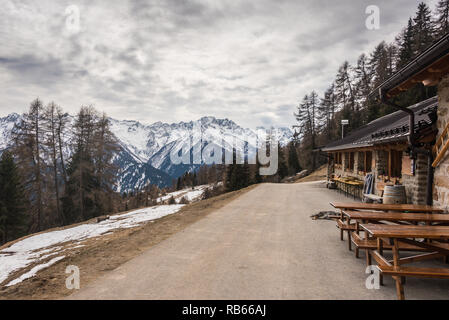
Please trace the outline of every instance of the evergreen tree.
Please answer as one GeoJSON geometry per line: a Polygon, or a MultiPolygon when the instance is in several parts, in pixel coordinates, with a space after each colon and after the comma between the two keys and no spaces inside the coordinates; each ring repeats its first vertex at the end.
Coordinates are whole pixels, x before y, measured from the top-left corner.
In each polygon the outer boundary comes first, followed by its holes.
{"type": "Polygon", "coordinates": [[[290,142],[288,146],[288,165],[289,175],[292,176],[301,171],[297,152],[296,147],[294,142],[290,142]]]}
{"type": "Polygon", "coordinates": [[[408,22],[408,26],[404,29],[400,35],[396,40],[399,50],[397,64],[397,70],[403,67],[411,61],[414,56],[414,37],[413,32],[414,34],[414,29],[413,20],[410,18],[408,22]]]}
{"type": "Polygon", "coordinates": [[[418,55],[430,46],[434,41],[435,28],[434,23],[432,19],[431,11],[426,3],[422,2],[418,5],[418,10],[414,19],[413,36],[413,47],[414,55],[418,55]]]}
{"type": "Polygon", "coordinates": [[[326,91],[323,98],[320,103],[318,107],[318,119],[320,123],[320,129],[324,132],[327,137],[328,141],[332,140],[333,136],[335,135],[334,120],[335,115],[337,106],[336,101],[333,83],[326,91]]]}
{"type": "Polygon", "coordinates": [[[440,37],[448,33],[449,33],[449,0],[440,0],[438,4],[437,5],[436,11],[437,15],[437,24],[436,29],[437,37],[440,37]]]}
{"type": "Polygon", "coordinates": [[[260,164],[257,156],[256,161],[255,170],[254,174],[254,178],[253,182],[256,184],[261,183],[263,180],[261,175],[260,174],[260,164]]]}
{"type": "Polygon", "coordinates": [[[285,159],[284,151],[280,144],[278,144],[278,175],[280,179],[281,180],[287,176],[289,171],[287,163],[285,159]]]}
{"type": "Polygon", "coordinates": [[[235,189],[236,181],[236,174],[238,174],[233,172],[237,169],[236,160],[236,151],[237,150],[233,149],[233,160],[232,164],[230,164],[226,165],[225,174],[225,179],[224,183],[226,191],[233,191],[237,189],[235,189]]]}
{"type": "Polygon", "coordinates": [[[248,163],[246,161],[243,165],[239,165],[242,166],[242,176],[241,181],[242,179],[241,188],[245,188],[249,186],[251,181],[250,180],[250,168],[248,163]]]}
{"type": "Polygon", "coordinates": [[[18,169],[10,152],[4,151],[0,159],[0,223],[1,243],[5,243],[9,241],[20,237],[25,234],[28,222],[28,217],[25,211],[25,203],[24,190],[21,181],[18,169]]]}
{"type": "Polygon", "coordinates": [[[303,144],[307,150],[308,159],[305,161],[308,163],[308,167],[314,170],[316,167],[316,160],[315,153],[312,151],[317,147],[318,125],[318,96],[314,90],[310,95],[306,95],[301,102],[298,107],[297,112],[295,115],[298,125],[300,131],[299,133],[302,137],[303,144]]]}
{"type": "Polygon", "coordinates": [[[75,131],[74,152],[68,166],[67,173],[69,177],[66,189],[66,194],[63,200],[63,207],[65,216],[70,218],[72,222],[86,220],[94,216],[95,209],[94,196],[93,192],[99,185],[99,181],[96,180],[95,173],[95,166],[92,153],[95,122],[95,110],[91,107],[82,107],[77,116],[74,127],[75,131]]]}

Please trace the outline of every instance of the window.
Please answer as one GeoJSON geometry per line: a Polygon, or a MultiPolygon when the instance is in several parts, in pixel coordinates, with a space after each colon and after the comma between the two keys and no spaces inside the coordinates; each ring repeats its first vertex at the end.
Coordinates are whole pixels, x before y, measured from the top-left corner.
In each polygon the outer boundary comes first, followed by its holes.
{"type": "Polygon", "coordinates": [[[342,154],[339,152],[335,154],[335,162],[337,165],[341,165],[342,163],[342,154]]]}
{"type": "Polygon", "coordinates": [[[365,172],[365,152],[358,152],[357,157],[357,169],[359,174],[365,172]]]}
{"type": "Polygon", "coordinates": [[[399,178],[401,177],[402,169],[402,151],[392,150],[390,150],[389,155],[389,164],[388,169],[389,167],[389,174],[390,178],[399,178]]]}
{"type": "Polygon", "coordinates": [[[365,154],[365,172],[371,172],[372,170],[372,158],[373,160],[372,152],[370,151],[366,151],[365,154]]]}
{"type": "Polygon", "coordinates": [[[348,171],[354,171],[354,152],[349,152],[351,153],[346,152],[345,155],[345,170],[348,171]]]}

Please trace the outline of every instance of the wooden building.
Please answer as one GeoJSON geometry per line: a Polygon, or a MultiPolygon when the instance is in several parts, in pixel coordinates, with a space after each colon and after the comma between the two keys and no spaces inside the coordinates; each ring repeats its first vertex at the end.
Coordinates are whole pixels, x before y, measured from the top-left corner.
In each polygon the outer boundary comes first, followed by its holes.
{"type": "MultiPolygon", "coordinates": [[[[428,158],[421,154],[414,159],[410,159],[410,151],[407,138],[409,131],[408,115],[401,111],[399,111],[378,119],[360,128],[341,140],[328,144],[323,150],[329,154],[329,174],[335,177],[352,177],[362,182],[367,174],[372,174],[374,178],[374,187],[373,194],[381,196],[385,186],[389,184],[402,184],[406,187],[407,203],[426,204],[426,182],[428,170],[428,158]]],[[[437,99],[433,98],[410,107],[414,113],[416,123],[415,132],[419,137],[419,143],[430,143],[435,140],[437,132],[436,127],[437,99]]]]}
{"type": "Polygon", "coordinates": [[[449,209],[449,158],[447,150],[449,149],[449,34],[447,34],[414,59],[377,88],[371,95],[376,97],[383,103],[396,107],[398,112],[376,120],[342,140],[332,143],[323,149],[331,155],[330,170],[337,175],[355,175],[361,178],[368,172],[374,173],[375,181],[375,192],[378,193],[384,183],[402,183],[407,189],[407,202],[417,204],[433,204],[447,210],[449,209]],[[407,108],[393,103],[391,98],[413,87],[419,82],[426,86],[437,86],[438,92],[437,97],[407,108]]]}

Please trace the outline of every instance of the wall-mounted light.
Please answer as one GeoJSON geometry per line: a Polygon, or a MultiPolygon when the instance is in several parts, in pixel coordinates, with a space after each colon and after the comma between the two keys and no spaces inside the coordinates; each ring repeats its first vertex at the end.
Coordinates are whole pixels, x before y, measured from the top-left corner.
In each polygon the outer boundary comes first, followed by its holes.
{"type": "Polygon", "coordinates": [[[341,120],[342,130],[342,140],[344,137],[344,127],[345,125],[349,125],[349,120],[343,119],[345,120],[341,120]]]}

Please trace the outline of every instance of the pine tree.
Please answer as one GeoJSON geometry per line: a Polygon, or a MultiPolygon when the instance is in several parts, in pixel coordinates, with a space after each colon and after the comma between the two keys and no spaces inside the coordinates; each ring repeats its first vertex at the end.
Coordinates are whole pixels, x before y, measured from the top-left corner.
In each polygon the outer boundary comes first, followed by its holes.
{"type": "Polygon", "coordinates": [[[289,175],[292,176],[301,171],[301,170],[297,153],[296,147],[294,142],[290,142],[288,146],[288,163],[289,175]]]}
{"type": "Polygon", "coordinates": [[[66,189],[66,194],[63,200],[64,215],[71,218],[72,222],[85,220],[94,216],[95,207],[93,190],[99,186],[99,182],[95,178],[95,165],[93,159],[93,140],[95,124],[95,110],[91,107],[82,107],[77,116],[74,127],[75,131],[74,152],[70,160],[67,171],[69,177],[66,189]]]}
{"type": "Polygon", "coordinates": [[[237,189],[235,189],[236,179],[236,174],[233,172],[235,171],[237,167],[236,162],[236,151],[237,150],[233,149],[233,160],[232,164],[230,164],[226,165],[225,172],[225,179],[224,183],[226,191],[233,191],[237,189]]]}
{"type": "Polygon", "coordinates": [[[430,46],[434,41],[435,28],[434,23],[432,19],[431,11],[426,3],[422,2],[418,6],[418,10],[413,21],[414,21],[413,34],[413,47],[414,55],[418,55],[430,46]]]}
{"type": "Polygon", "coordinates": [[[440,0],[436,8],[437,18],[436,25],[437,23],[436,30],[437,37],[440,37],[448,33],[449,33],[449,0],[440,0]]]}
{"type": "Polygon", "coordinates": [[[95,215],[101,215],[112,212],[112,200],[113,188],[119,167],[112,162],[113,158],[120,150],[118,143],[110,128],[110,122],[105,113],[100,117],[96,122],[94,127],[92,155],[94,166],[94,175],[98,185],[95,191],[95,204],[96,210],[95,215]]]}
{"type": "Polygon", "coordinates": [[[0,161],[0,228],[2,243],[4,243],[17,238],[25,234],[28,223],[28,217],[25,211],[25,201],[24,190],[21,181],[19,171],[10,152],[6,151],[2,155],[0,161]]]}
{"type": "Polygon", "coordinates": [[[314,90],[310,95],[306,95],[301,102],[298,107],[297,112],[295,115],[297,121],[300,132],[299,133],[302,137],[303,144],[308,151],[309,158],[307,160],[308,165],[313,171],[316,167],[316,159],[315,154],[313,151],[316,147],[318,132],[318,96],[314,90]]]}
{"type": "Polygon", "coordinates": [[[397,70],[403,67],[411,61],[414,56],[414,45],[413,41],[414,41],[413,37],[414,29],[413,20],[410,18],[408,22],[408,25],[402,32],[396,40],[399,50],[397,64],[397,70]]]}
{"type": "Polygon", "coordinates": [[[260,174],[260,164],[257,156],[256,161],[255,170],[254,174],[254,178],[253,182],[256,184],[261,183],[263,180],[261,175],[260,174]]]}
{"type": "Polygon", "coordinates": [[[394,45],[389,45],[384,41],[377,45],[370,57],[369,66],[372,71],[372,84],[374,89],[379,86],[393,74],[394,70],[394,63],[395,57],[392,53],[395,51],[390,47],[394,45]]]}
{"type": "Polygon", "coordinates": [[[320,123],[320,129],[324,132],[327,137],[327,140],[330,141],[332,140],[334,133],[334,126],[333,126],[335,114],[337,106],[336,105],[336,101],[333,83],[326,91],[323,98],[320,103],[318,107],[318,119],[320,123]]]}
{"type": "Polygon", "coordinates": [[[242,182],[241,187],[244,188],[248,187],[249,186],[251,182],[250,177],[250,168],[249,164],[245,161],[246,162],[242,165],[242,179],[241,177],[242,182]]]}
{"type": "Polygon", "coordinates": [[[280,179],[281,180],[288,176],[288,172],[289,172],[287,163],[285,159],[284,151],[280,144],[278,142],[278,175],[280,179]]]}

